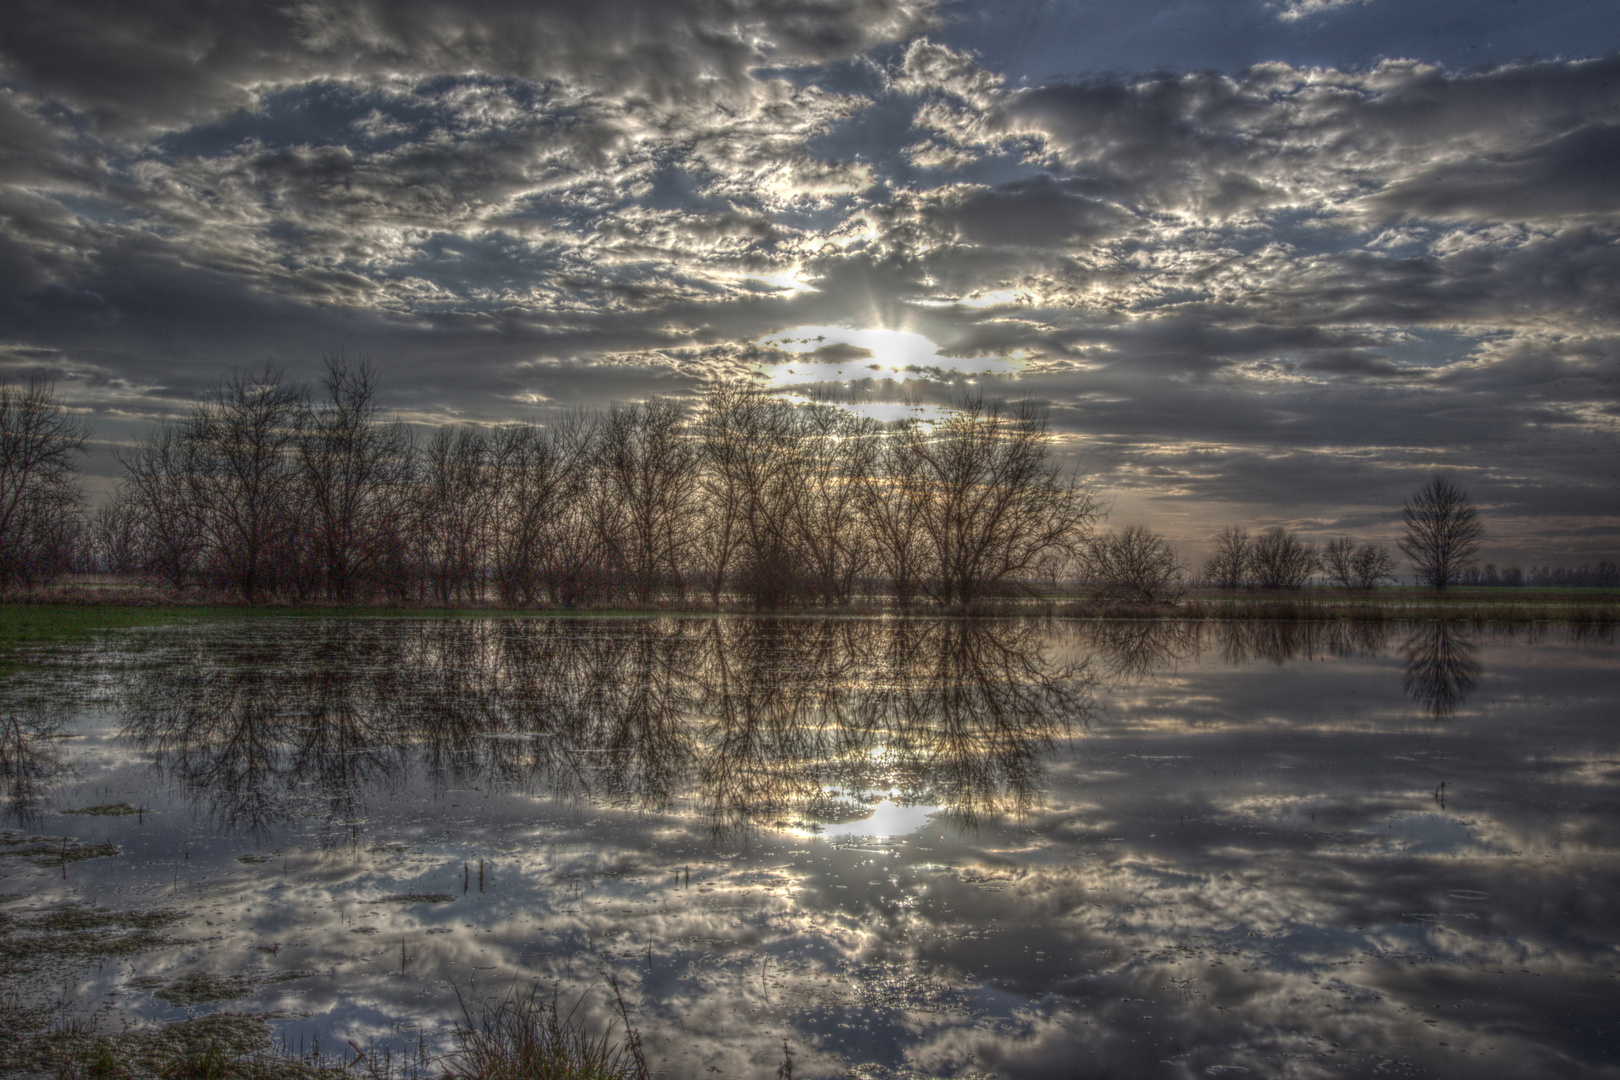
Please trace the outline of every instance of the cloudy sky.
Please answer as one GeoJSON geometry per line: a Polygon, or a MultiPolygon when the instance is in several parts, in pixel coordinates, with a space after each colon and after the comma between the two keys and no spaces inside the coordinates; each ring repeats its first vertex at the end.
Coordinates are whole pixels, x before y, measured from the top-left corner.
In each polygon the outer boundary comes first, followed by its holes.
{"type": "Polygon", "coordinates": [[[1193,557],[1224,523],[1289,524],[1313,536],[1394,537],[1400,500],[1437,469],[1457,477],[1485,509],[1497,561],[1572,563],[1620,552],[1620,24],[1607,0],[1016,0],[998,3],[913,0],[288,1],[261,3],[12,0],[0,36],[0,378],[46,374],[97,429],[96,471],[112,472],[110,451],[229,371],[270,362],[312,380],[325,353],[372,357],[392,408],[421,423],[493,422],[653,394],[696,395],[713,379],[753,377],[798,393],[819,380],[865,400],[938,404],[966,390],[1047,401],[1064,447],[1113,499],[1115,522],[1142,521],[1173,535],[1193,557]]]}

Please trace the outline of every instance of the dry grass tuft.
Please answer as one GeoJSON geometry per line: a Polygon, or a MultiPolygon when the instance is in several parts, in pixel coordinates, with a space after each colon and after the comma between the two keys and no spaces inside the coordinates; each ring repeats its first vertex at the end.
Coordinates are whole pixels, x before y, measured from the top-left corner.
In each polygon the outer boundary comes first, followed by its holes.
{"type": "Polygon", "coordinates": [[[445,1076],[451,1080],[649,1080],[650,1075],[637,1031],[631,1026],[623,1000],[614,984],[615,1001],[627,1035],[622,1042],[614,1042],[611,1031],[593,1039],[571,1015],[560,1015],[557,1002],[540,999],[535,991],[510,996],[474,1024],[470,1016],[457,1033],[459,1048],[445,1076]]]}

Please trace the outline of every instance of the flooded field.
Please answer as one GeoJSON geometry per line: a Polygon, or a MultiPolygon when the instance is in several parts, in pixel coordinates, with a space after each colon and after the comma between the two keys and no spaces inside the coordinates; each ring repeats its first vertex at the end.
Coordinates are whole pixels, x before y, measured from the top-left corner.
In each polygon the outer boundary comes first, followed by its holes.
{"type": "Polygon", "coordinates": [[[772,1077],[789,1046],[795,1077],[1614,1076],[1620,1065],[1620,646],[1562,630],[1460,633],[1433,626],[596,618],[587,620],[260,620],[132,630],[33,654],[39,663],[1,685],[0,975],[7,993],[109,1031],[218,1012],[269,1014],[280,1046],[354,1058],[352,1046],[430,1065],[467,1007],[535,986],[599,1031],[611,1025],[616,982],[657,1075],[772,1077]],[[40,960],[29,948],[53,927],[77,928],[78,952],[40,960]]]}

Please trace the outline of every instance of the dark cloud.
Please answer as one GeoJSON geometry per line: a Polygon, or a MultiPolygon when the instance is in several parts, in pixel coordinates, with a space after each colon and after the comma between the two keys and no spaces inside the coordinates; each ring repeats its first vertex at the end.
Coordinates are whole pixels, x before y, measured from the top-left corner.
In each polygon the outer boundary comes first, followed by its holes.
{"type": "MultiPolygon", "coordinates": [[[[1154,500],[1175,521],[1223,501],[1279,518],[1308,503],[1333,520],[1319,477],[1359,494],[1451,460],[1564,507],[1582,491],[1580,461],[1614,459],[1620,266],[1613,176],[1620,149],[1620,56],[1462,67],[1404,58],[1344,66],[1276,61],[1238,69],[1029,77],[960,48],[960,31],[984,13],[908,0],[475,5],[314,0],[297,5],[168,3],[13,6],[0,33],[0,346],[41,360],[115,441],[231,368],[274,360],[301,377],[336,348],[377,358],[395,405],[415,420],[495,420],[554,402],[590,404],[655,392],[683,395],[781,360],[752,344],[802,325],[911,330],[937,345],[941,360],[1011,357],[1019,376],[978,376],[977,388],[1051,400],[1063,436],[1090,440],[1099,483],[1154,500]]],[[[866,379],[859,392],[947,402],[976,376],[930,362],[908,386],[866,379]]],[[[1344,4],[1253,5],[1243,18],[1300,33],[1352,18],[1344,4]]],[[[845,349],[832,362],[882,360],[845,349]]]]}
{"type": "Polygon", "coordinates": [[[546,3],[343,0],[309,0],[295,4],[190,0],[128,4],[109,0],[69,6],[19,0],[0,29],[0,49],[14,75],[81,110],[115,133],[194,124],[256,106],[267,87],[298,84],[320,77],[394,79],[468,72],[578,81],[660,105],[717,98],[753,83],[748,70],[764,61],[787,65],[830,61],[915,33],[932,23],[931,5],[921,0],[837,0],[831,3],[767,0],[739,3],[612,0],[584,5],[558,0],[546,3]]]}
{"type": "Polygon", "coordinates": [[[1390,216],[1481,219],[1491,221],[1560,220],[1574,216],[1620,214],[1620,126],[1613,124],[1589,124],[1537,146],[1505,155],[1451,163],[1394,184],[1368,202],[1390,216]]]}

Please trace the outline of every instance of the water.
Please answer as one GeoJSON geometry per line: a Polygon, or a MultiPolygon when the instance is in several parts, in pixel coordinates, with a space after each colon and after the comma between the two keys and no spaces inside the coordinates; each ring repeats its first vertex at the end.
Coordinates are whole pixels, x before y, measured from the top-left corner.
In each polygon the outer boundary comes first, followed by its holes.
{"type": "Polygon", "coordinates": [[[614,1021],[608,979],[617,983],[657,1071],[672,1077],[773,1076],[787,1040],[797,1076],[1606,1076],[1620,1053],[1620,860],[1620,685],[1614,641],[1570,635],[1284,625],[1066,624],[841,619],[261,620],[121,632],[66,650],[2,688],[10,840],[39,835],[117,844],[119,854],[44,868],[0,848],[0,909],[14,914],[71,901],[117,909],[183,911],[158,948],[11,981],[109,1027],[225,1011],[269,1012],[287,1046],[443,1051],[463,1008],[533,986],[602,1031],[614,1021]],[[71,817],[62,811],[126,802],[139,814],[71,817]]]}

